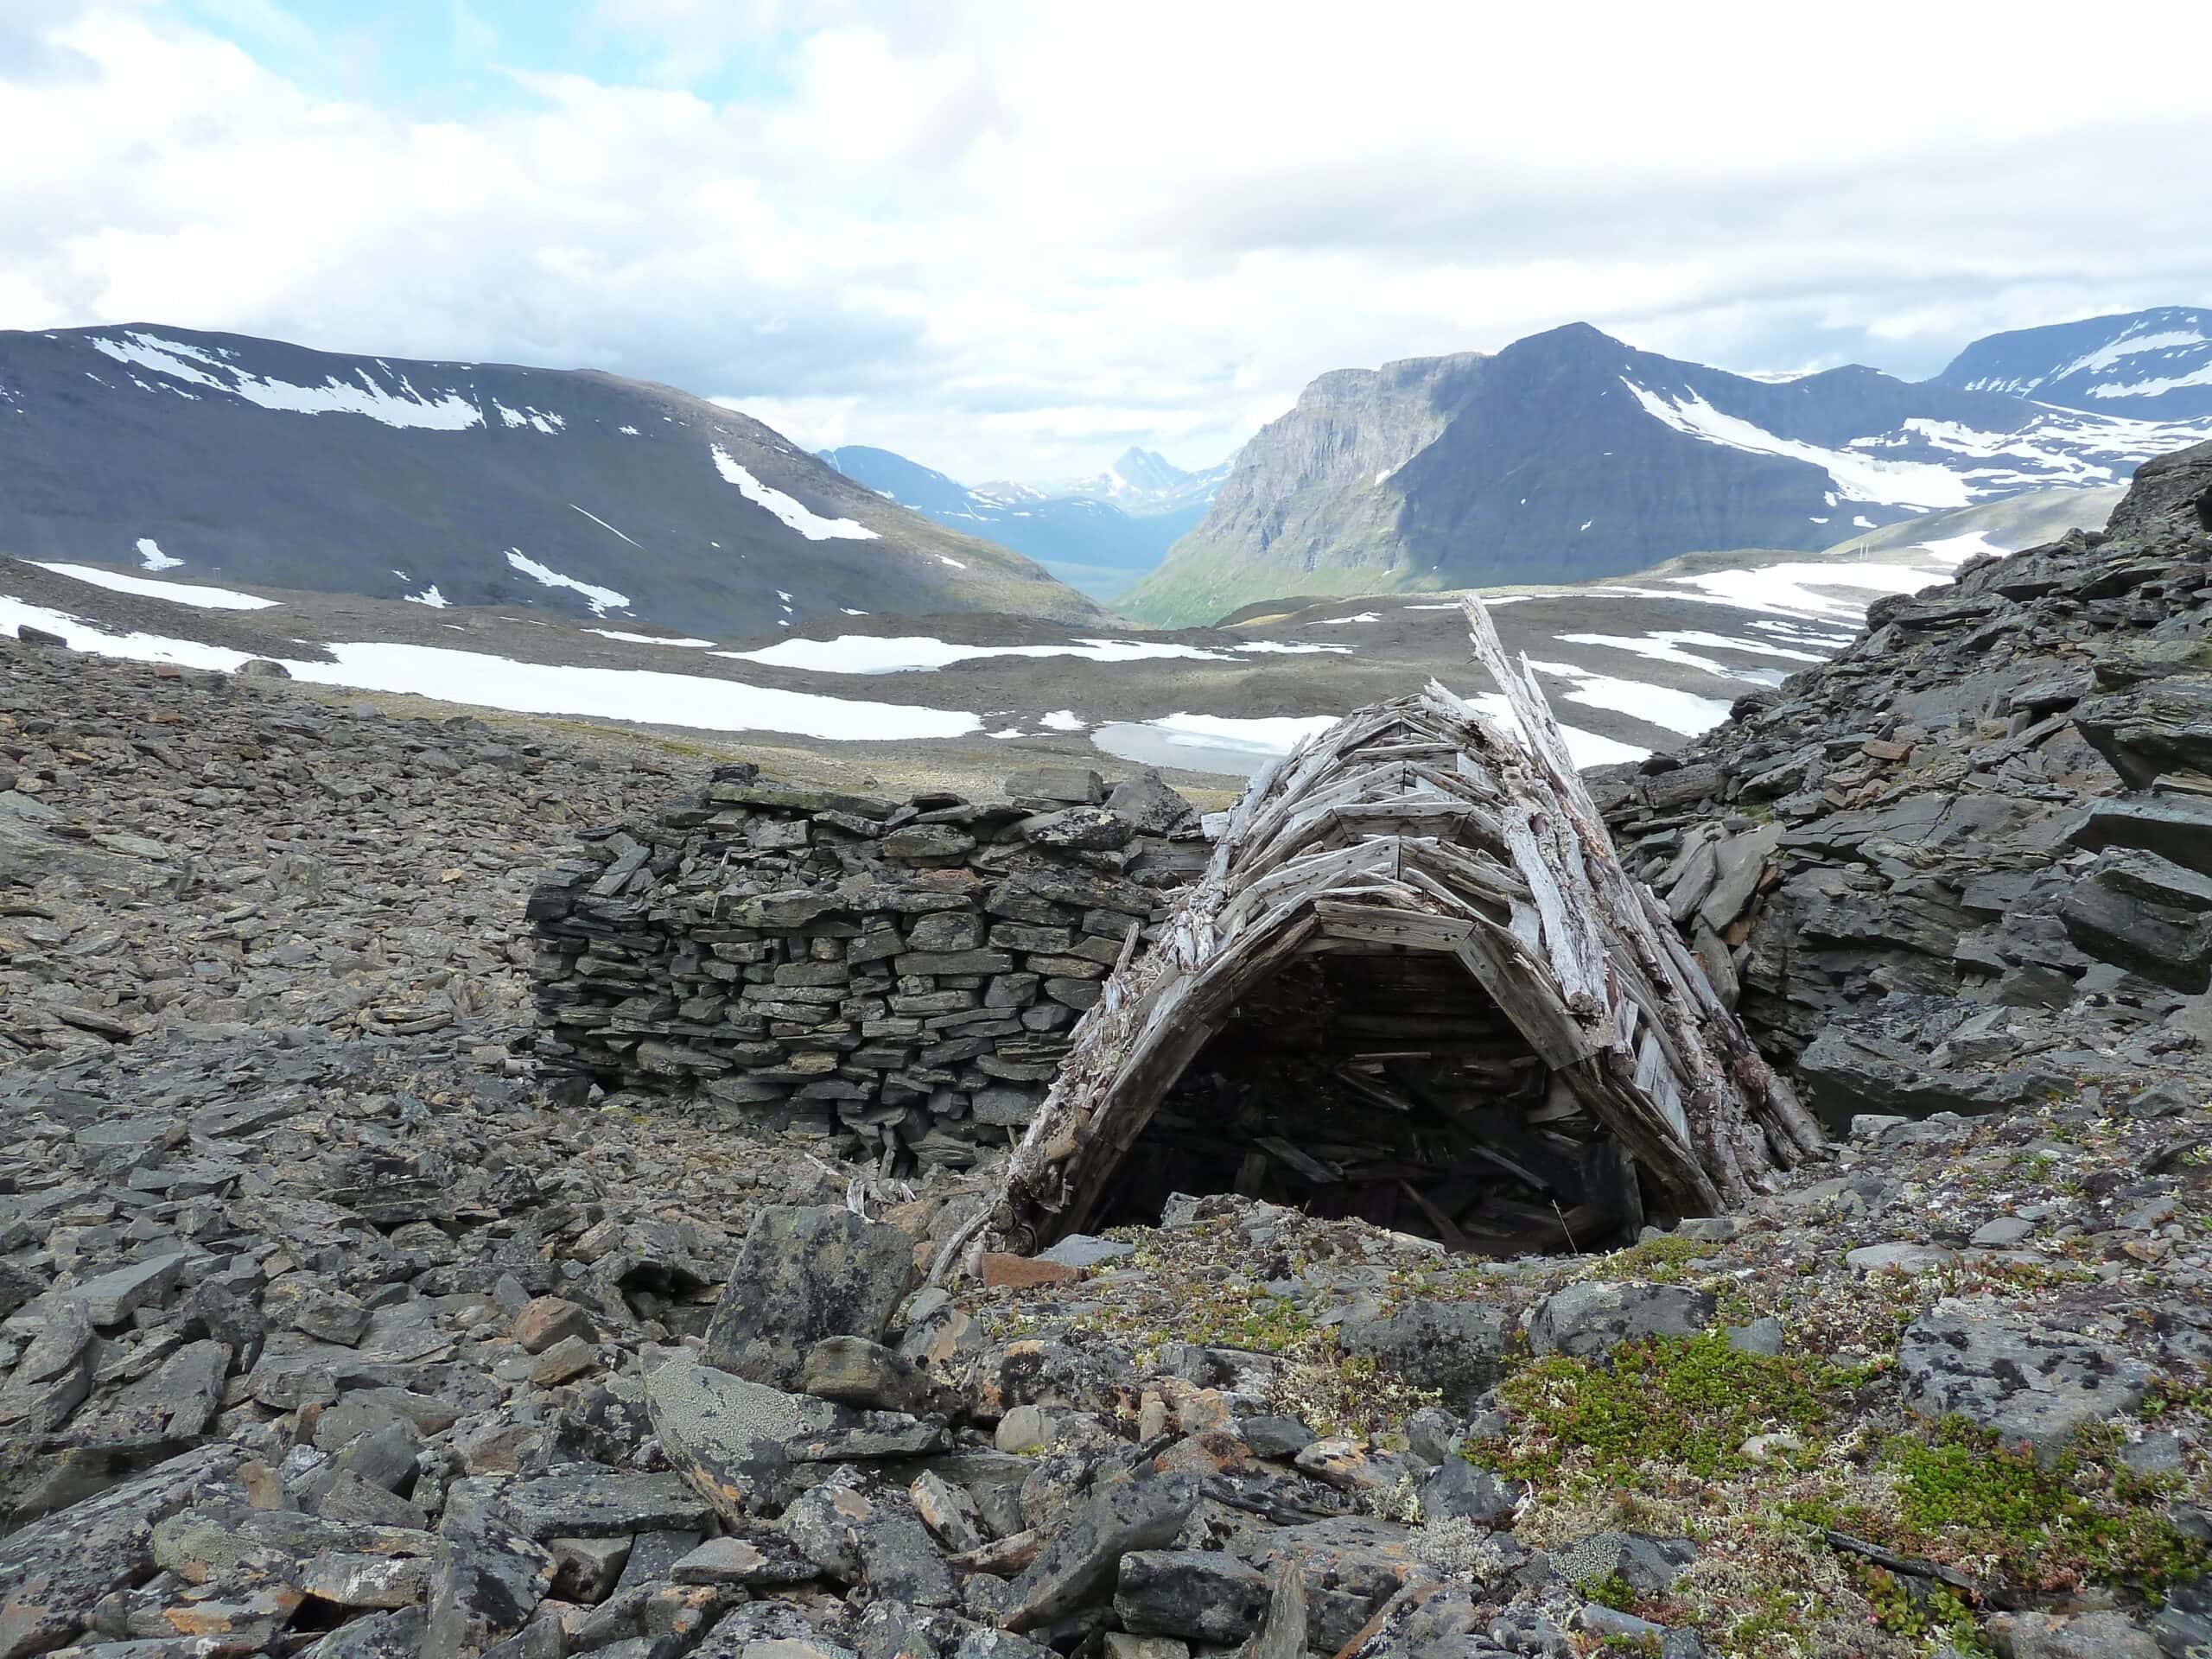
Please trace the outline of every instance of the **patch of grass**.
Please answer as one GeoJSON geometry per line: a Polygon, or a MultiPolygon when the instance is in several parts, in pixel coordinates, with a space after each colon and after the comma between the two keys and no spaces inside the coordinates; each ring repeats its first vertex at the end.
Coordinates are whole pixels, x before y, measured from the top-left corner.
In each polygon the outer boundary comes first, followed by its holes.
{"type": "Polygon", "coordinates": [[[1804,1354],[1767,1357],[1738,1352],[1718,1332],[1690,1338],[1623,1344],[1603,1366],[1555,1356],[1529,1363],[1501,1384],[1501,1396],[1517,1428],[1505,1471],[1522,1478],[1635,1487],[1651,1465],[1676,1465],[1705,1480],[1758,1467],[1740,1448],[1755,1435],[1780,1431],[1794,1433],[1808,1447],[1826,1435],[1860,1375],[1804,1354]]]}

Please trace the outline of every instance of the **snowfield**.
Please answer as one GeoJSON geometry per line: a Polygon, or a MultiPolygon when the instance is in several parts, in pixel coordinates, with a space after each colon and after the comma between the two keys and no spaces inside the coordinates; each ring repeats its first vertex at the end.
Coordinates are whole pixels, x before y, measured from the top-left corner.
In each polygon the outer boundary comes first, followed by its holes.
{"type": "MultiPolygon", "coordinates": [[[[972,713],[787,691],[699,676],[527,663],[476,652],[392,642],[334,642],[326,646],[334,662],[279,659],[295,680],[361,690],[421,696],[450,702],[530,714],[565,715],[720,731],[758,730],[837,741],[954,738],[978,732],[983,722],[972,713]]],[[[12,632],[25,624],[62,637],[72,649],[106,657],[232,672],[253,655],[232,649],[145,633],[107,633],[62,612],[0,595],[0,628],[12,632]]]]}

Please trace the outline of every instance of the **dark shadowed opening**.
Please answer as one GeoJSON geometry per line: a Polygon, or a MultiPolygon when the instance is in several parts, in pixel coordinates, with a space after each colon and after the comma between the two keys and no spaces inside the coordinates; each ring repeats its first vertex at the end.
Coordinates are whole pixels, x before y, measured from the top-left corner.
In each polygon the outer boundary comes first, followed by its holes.
{"type": "Polygon", "coordinates": [[[1105,1189],[1096,1225],[1156,1222],[1170,1193],[1239,1192],[1327,1217],[1354,1217],[1484,1255],[1601,1246],[1632,1236],[1643,1219],[1632,1166],[1455,959],[1440,952],[1385,950],[1371,954],[1336,951],[1298,957],[1244,1000],[1170,1089],[1105,1189]]]}

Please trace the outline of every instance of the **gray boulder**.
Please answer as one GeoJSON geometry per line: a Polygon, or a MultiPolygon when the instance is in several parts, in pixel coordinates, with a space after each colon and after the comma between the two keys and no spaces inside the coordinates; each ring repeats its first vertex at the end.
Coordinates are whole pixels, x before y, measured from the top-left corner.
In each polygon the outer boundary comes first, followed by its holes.
{"type": "Polygon", "coordinates": [[[766,1206],[758,1213],[708,1330],[705,1353],[712,1364],[781,1390],[799,1387],[808,1351],[826,1337],[854,1336],[880,1342],[897,1307],[916,1281],[912,1240],[906,1233],[841,1209],[766,1206]]]}
{"type": "Polygon", "coordinates": [[[1416,1300],[1402,1304],[1388,1315],[1347,1317],[1338,1332],[1345,1352],[1374,1358],[1414,1383],[1438,1390],[1458,1408],[1497,1382],[1510,1341],[1506,1318],[1498,1309],[1479,1303],[1416,1300]]]}
{"type": "Polygon", "coordinates": [[[1556,1353],[1575,1358],[1601,1358],[1623,1342],[1656,1337],[1688,1338],[1711,1325],[1717,1305],[1712,1294],[1670,1285],[1593,1281],[1571,1286],[1548,1297],[1535,1309],[1528,1331],[1530,1350],[1540,1357],[1556,1353]]]}
{"type": "Polygon", "coordinates": [[[1925,1417],[1959,1415],[2013,1444],[2031,1444],[2042,1456],[2055,1453],[2078,1428],[2135,1410],[2153,1377],[2149,1367],[2102,1347],[2050,1336],[1989,1301],[1946,1300],[1907,1327],[1899,1344],[1898,1367],[1905,1404],[1925,1417]]]}

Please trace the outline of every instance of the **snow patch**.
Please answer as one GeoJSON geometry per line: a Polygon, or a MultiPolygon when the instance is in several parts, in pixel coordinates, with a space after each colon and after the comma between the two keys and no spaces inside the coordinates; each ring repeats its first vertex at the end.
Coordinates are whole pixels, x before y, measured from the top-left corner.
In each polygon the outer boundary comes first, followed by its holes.
{"type": "Polygon", "coordinates": [[[1063,709],[1046,713],[1040,719],[1040,723],[1046,729],[1068,733],[1077,733],[1088,729],[1087,723],[1079,718],[1071,710],[1063,709]]]}
{"type": "Polygon", "coordinates": [[[156,581],[99,568],[70,563],[31,561],[37,568],[112,591],[167,601],[200,608],[246,611],[275,607],[280,601],[221,588],[156,581]]]}
{"type": "Polygon", "coordinates": [[[253,376],[199,348],[143,332],[127,332],[115,339],[94,338],[92,346],[108,357],[185,383],[230,393],[267,410],[315,415],[334,413],[360,415],[392,427],[458,431],[482,425],[484,417],[473,401],[453,391],[430,397],[416,391],[404,376],[397,376],[397,390],[378,385],[365,368],[356,371],[357,385],[329,375],[321,385],[302,385],[253,376]]]}
{"type": "Polygon", "coordinates": [[[1530,665],[1540,672],[1567,682],[1567,689],[1561,695],[1566,700],[1622,715],[1686,735],[1698,735],[1727,719],[1732,702],[1698,696],[1670,688],[1602,675],[1571,664],[1533,661],[1530,665]]]}
{"type": "Polygon", "coordinates": [[[449,603],[435,583],[431,583],[419,593],[402,594],[405,601],[435,609],[448,608],[449,603]]]}
{"type": "Polygon", "coordinates": [[[713,640],[686,637],[665,637],[600,628],[588,628],[582,631],[607,639],[621,642],[691,649],[709,649],[718,642],[713,640]]]}
{"type": "MultiPolygon", "coordinates": [[[[712,677],[639,670],[617,670],[524,663],[477,652],[386,641],[326,645],[334,662],[281,659],[295,680],[372,691],[416,694],[445,702],[531,714],[569,715],[719,731],[760,730],[839,741],[921,740],[966,736],[979,730],[982,721],[973,713],[785,691],[712,677]]],[[[26,624],[61,636],[72,649],[106,657],[232,672],[252,653],[144,633],[107,633],[64,613],[0,595],[0,628],[11,632],[26,624]]]]}
{"type": "Polygon", "coordinates": [[[1599,633],[1572,633],[1557,635],[1560,643],[1592,645],[1622,651],[1650,660],[1697,669],[1718,676],[1767,683],[1768,671],[1734,665],[1685,648],[1692,645],[1743,652],[1813,664],[1826,660],[1824,654],[1795,649],[1761,639],[1743,639],[1699,631],[1658,631],[1641,635],[1613,635],[1599,633]]]}
{"type": "Polygon", "coordinates": [[[1380,620],[1379,613],[1373,612],[1364,612],[1357,614],[1338,618],[1320,620],[1304,625],[1308,626],[1344,626],[1373,623],[1380,620]]]}
{"type": "Polygon", "coordinates": [[[716,444],[710,450],[715,469],[725,480],[735,486],[747,499],[774,514],[782,523],[810,540],[851,539],[861,540],[879,539],[879,532],[849,518],[829,518],[815,513],[788,494],[764,485],[716,444]]]}
{"type": "Polygon", "coordinates": [[[142,568],[149,571],[158,571],[181,567],[185,562],[164,553],[152,537],[142,537],[136,542],[135,548],[142,561],[142,568]]]}
{"type": "Polygon", "coordinates": [[[559,573],[523,554],[518,549],[509,549],[505,555],[507,565],[547,587],[573,590],[587,601],[594,615],[604,615],[607,608],[627,609],[631,602],[627,596],[613,589],[586,582],[559,573]]]}
{"type": "Polygon", "coordinates": [[[1775,435],[1742,418],[1725,414],[1693,392],[1674,398],[1648,391],[1623,377],[1620,381],[1649,414],[1673,429],[1705,442],[1745,451],[1804,461],[1826,471],[1836,493],[1849,499],[1929,511],[1969,505],[1974,495],[1966,478],[1948,467],[1935,463],[1882,460],[1849,450],[1832,449],[1775,435]]]}
{"type": "Polygon", "coordinates": [[[1986,531],[1976,530],[1954,537],[1924,541],[1917,544],[1921,550],[1935,558],[1951,563],[1961,563],[1972,558],[1991,555],[2005,555],[2013,550],[1991,542],[1986,531]]]}

